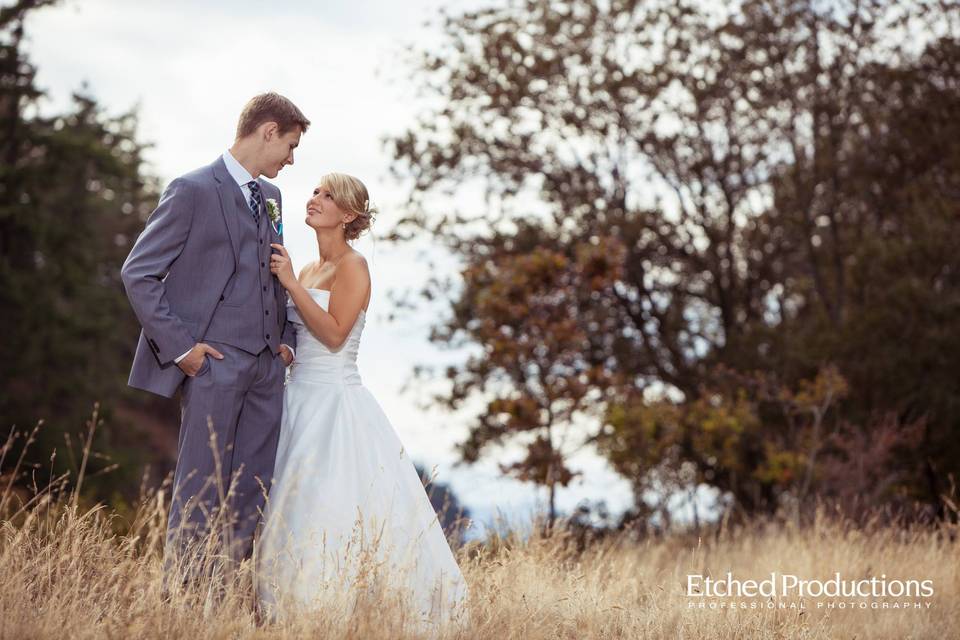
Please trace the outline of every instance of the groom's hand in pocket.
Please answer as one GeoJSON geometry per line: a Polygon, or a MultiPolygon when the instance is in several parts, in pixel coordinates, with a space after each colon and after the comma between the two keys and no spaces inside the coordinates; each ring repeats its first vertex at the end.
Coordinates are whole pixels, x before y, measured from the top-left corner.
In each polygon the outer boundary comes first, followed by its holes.
{"type": "Polygon", "coordinates": [[[294,355],[289,347],[285,344],[281,344],[279,349],[277,353],[280,358],[284,364],[285,367],[287,367],[292,363],[294,359],[294,355]]]}
{"type": "Polygon", "coordinates": [[[214,348],[204,343],[197,343],[191,350],[184,359],[177,364],[185,374],[190,377],[194,377],[202,367],[207,353],[218,359],[223,359],[224,356],[214,348]]]}

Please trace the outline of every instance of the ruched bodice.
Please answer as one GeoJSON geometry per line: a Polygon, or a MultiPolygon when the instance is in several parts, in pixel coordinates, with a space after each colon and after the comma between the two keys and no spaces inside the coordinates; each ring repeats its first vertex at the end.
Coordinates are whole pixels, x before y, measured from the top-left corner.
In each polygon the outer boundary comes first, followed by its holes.
{"type": "MultiPolygon", "coordinates": [[[[290,381],[324,384],[347,384],[358,385],[362,384],[357,363],[360,339],[365,322],[366,312],[362,309],[345,342],[335,350],[331,350],[312,334],[306,326],[293,303],[288,301],[288,318],[296,324],[297,338],[296,359],[290,370],[290,381]]],[[[307,288],[308,294],[325,310],[329,310],[330,290],[307,288]]]]}

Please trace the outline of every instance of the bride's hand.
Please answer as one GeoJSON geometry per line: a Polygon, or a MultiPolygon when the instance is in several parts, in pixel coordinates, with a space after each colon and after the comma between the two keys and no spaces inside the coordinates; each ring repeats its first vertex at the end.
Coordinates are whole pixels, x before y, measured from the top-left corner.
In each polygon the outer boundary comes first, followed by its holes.
{"type": "Polygon", "coordinates": [[[286,249],[283,245],[275,243],[271,243],[271,247],[278,250],[281,254],[271,254],[270,267],[271,272],[277,276],[281,285],[288,289],[297,281],[293,271],[292,263],[286,249]]]}

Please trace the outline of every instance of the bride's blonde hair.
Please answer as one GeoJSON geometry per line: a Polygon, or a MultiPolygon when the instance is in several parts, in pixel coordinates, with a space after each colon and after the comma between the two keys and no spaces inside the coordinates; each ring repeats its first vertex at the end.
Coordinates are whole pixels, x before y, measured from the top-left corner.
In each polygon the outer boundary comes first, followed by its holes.
{"type": "Polygon", "coordinates": [[[321,186],[330,192],[332,198],[339,208],[358,214],[352,221],[344,225],[344,233],[347,240],[354,240],[370,227],[374,216],[377,212],[377,208],[371,205],[367,188],[360,180],[350,175],[339,173],[330,173],[323,176],[321,180],[321,186]]]}

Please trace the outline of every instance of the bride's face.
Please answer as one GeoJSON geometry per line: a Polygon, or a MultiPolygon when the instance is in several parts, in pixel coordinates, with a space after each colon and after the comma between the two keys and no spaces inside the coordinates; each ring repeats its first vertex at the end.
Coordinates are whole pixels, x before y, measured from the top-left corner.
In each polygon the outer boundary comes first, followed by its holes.
{"type": "Polygon", "coordinates": [[[341,209],[334,200],[328,189],[322,185],[318,185],[314,190],[312,196],[306,204],[306,224],[314,229],[335,228],[353,219],[355,214],[341,209]]]}

